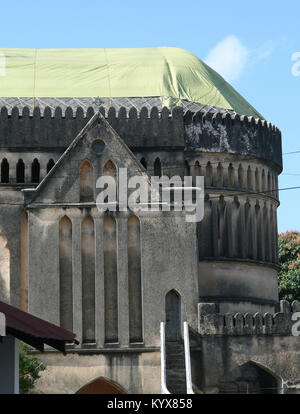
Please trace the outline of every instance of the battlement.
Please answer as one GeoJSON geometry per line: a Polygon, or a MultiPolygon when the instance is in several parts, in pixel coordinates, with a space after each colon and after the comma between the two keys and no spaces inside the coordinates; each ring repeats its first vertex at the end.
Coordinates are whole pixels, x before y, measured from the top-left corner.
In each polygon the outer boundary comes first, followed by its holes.
{"type": "MultiPolygon", "coordinates": [[[[43,148],[52,147],[66,148],[91,118],[95,111],[92,106],[84,110],[81,106],[74,111],[70,106],[64,110],[60,107],[53,108],[47,107],[42,111],[36,106],[31,114],[29,107],[24,107],[21,112],[16,106],[9,112],[5,106],[0,109],[0,147],[4,148],[15,147],[39,147],[43,148]]],[[[110,107],[107,111],[103,106],[98,109],[130,147],[165,146],[184,146],[183,115],[182,108],[176,107],[170,112],[165,106],[160,112],[157,107],[152,107],[151,112],[144,106],[139,112],[133,107],[128,111],[125,107],[121,107],[117,113],[115,107],[110,107]]]]}
{"type": "Polygon", "coordinates": [[[276,126],[264,120],[246,116],[241,116],[235,113],[231,114],[227,112],[224,113],[201,110],[195,113],[188,111],[184,114],[185,134],[185,140],[188,149],[204,152],[228,152],[248,155],[249,154],[271,161],[277,165],[281,171],[282,165],[281,132],[276,126]]]}
{"type": "Polygon", "coordinates": [[[294,301],[291,305],[286,301],[280,301],[280,312],[274,314],[266,313],[263,315],[259,313],[255,313],[254,315],[248,313],[244,314],[239,313],[233,314],[218,314],[218,305],[214,303],[198,303],[198,331],[201,336],[222,336],[269,335],[292,335],[292,325],[296,322],[291,319],[292,313],[296,312],[300,312],[300,301],[294,301]]]}
{"type": "MultiPolygon", "coordinates": [[[[108,107],[101,106],[99,110],[130,148],[165,147],[176,147],[203,152],[223,152],[250,155],[272,161],[277,167],[279,173],[282,167],[281,132],[277,127],[266,121],[228,112],[221,112],[216,109],[207,111],[203,109],[196,112],[187,111],[184,116],[183,107],[176,107],[170,112],[168,108],[160,108],[153,106],[150,111],[147,107],[142,107],[139,111],[134,107],[129,108],[122,107],[117,111],[115,107],[108,107]]],[[[26,106],[21,109],[15,107],[10,111],[7,107],[3,106],[0,111],[0,147],[5,148],[66,148],[94,114],[95,108],[91,106],[85,109],[81,107],[74,109],[70,107],[65,108],[58,106],[54,108],[46,107],[42,110],[37,106],[32,111],[26,106]]]]}

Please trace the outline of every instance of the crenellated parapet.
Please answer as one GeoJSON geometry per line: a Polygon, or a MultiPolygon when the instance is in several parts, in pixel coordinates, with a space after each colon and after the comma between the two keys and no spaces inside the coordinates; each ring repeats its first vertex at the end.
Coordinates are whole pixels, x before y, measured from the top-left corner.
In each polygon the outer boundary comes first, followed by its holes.
{"type": "MultiPolygon", "coordinates": [[[[0,111],[0,147],[5,148],[17,147],[66,148],[94,114],[94,108],[90,107],[86,110],[80,107],[74,111],[70,106],[64,110],[60,107],[53,108],[47,107],[42,111],[36,106],[31,114],[29,107],[25,107],[21,110],[15,106],[9,113],[7,107],[2,107],[0,111]]],[[[118,112],[112,106],[107,110],[100,106],[99,111],[106,117],[110,124],[130,147],[168,147],[172,146],[184,148],[183,113],[182,108],[174,108],[171,113],[166,107],[159,111],[157,107],[153,107],[150,112],[145,106],[139,112],[133,107],[128,111],[125,107],[121,107],[118,112]]]]}
{"type": "Polygon", "coordinates": [[[275,314],[268,313],[262,314],[258,312],[254,314],[247,313],[223,314],[218,313],[218,305],[214,303],[198,303],[198,331],[201,336],[238,336],[261,335],[292,335],[292,327],[296,321],[292,319],[292,314],[296,312],[300,312],[300,301],[294,301],[291,305],[286,301],[280,301],[280,312],[274,313],[275,314]]]}
{"type": "Polygon", "coordinates": [[[184,116],[185,132],[186,150],[205,152],[228,153],[250,155],[270,161],[275,164],[279,173],[282,169],[281,132],[276,126],[264,120],[246,116],[242,116],[235,114],[206,111],[201,110],[195,113],[188,111],[184,116]]]}
{"type": "MultiPolygon", "coordinates": [[[[150,109],[143,107],[139,110],[134,107],[129,108],[122,107],[117,110],[113,106],[109,108],[103,106],[98,109],[130,148],[165,147],[180,148],[205,153],[228,153],[268,160],[274,163],[274,167],[279,173],[282,167],[281,150],[281,134],[278,128],[266,121],[240,115],[233,113],[201,110],[195,113],[188,111],[184,114],[182,107],[175,107],[171,112],[166,107],[160,108],[155,106],[150,109]]],[[[6,107],[0,108],[0,146],[4,148],[19,147],[66,148],[85,125],[95,112],[95,107],[82,108],[60,107],[51,108],[49,106],[42,109],[35,107],[32,112],[29,107],[15,107],[10,110],[6,107]]]]}
{"type": "MultiPolygon", "coordinates": [[[[118,133],[130,147],[140,147],[140,148],[157,146],[158,147],[184,147],[183,113],[182,108],[178,107],[174,108],[171,113],[165,106],[160,113],[157,107],[153,107],[150,112],[145,106],[139,113],[134,107],[127,112],[125,108],[121,108],[117,114],[115,108],[110,108],[105,115],[109,123],[118,133]]],[[[104,113],[104,109],[100,109],[100,112],[104,113]]]]}

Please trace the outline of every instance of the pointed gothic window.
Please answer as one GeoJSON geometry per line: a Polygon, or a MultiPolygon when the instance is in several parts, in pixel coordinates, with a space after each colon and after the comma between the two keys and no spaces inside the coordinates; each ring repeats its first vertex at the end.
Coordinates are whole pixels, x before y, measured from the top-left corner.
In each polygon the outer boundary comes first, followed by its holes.
{"type": "Polygon", "coordinates": [[[147,169],[147,163],[144,157],[140,160],[140,161],[144,168],[147,169]]]}
{"type": "Polygon", "coordinates": [[[49,172],[53,167],[55,163],[53,159],[50,159],[47,165],[47,175],[49,172]]]}
{"type": "Polygon", "coordinates": [[[22,159],[19,159],[16,168],[16,182],[19,183],[24,183],[25,179],[25,167],[24,163],[22,159]]]}
{"type": "Polygon", "coordinates": [[[9,183],[9,164],[6,158],[5,157],[2,161],[1,166],[1,182],[4,183],[9,183]]]}
{"type": "Polygon", "coordinates": [[[31,169],[31,182],[34,183],[39,183],[40,179],[40,165],[37,159],[35,158],[32,164],[31,169]]]}
{"type": "Polygon", "coordinates": [[[161,162],[159,158],[156,158],[156,159],[154,163],[154,176],[158,176],[160,178],[162,175],[162,167],[161,162]]]}
{"type": "Polygon", "coordinates": [[[80,202],[92,202],[94,199],[94,179],[93,168],[90,162],[86,160],[81,164],[80,169],[80,202]]]}

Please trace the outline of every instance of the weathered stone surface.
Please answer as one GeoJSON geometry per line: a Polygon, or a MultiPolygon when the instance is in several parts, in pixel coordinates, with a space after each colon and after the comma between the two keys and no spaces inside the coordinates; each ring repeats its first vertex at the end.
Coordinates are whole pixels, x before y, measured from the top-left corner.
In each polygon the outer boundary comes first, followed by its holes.
{"type": "Polygon", "coordinates": [[[290,304],[289,302],[285,300],[281,300],[280,303],[280,312],[285,313],[290,313],[291,307],[290,308],[290,304]]]}
{"type": "Polygon", "coordinates": [[[121,105],[117,108],[101,107],[99,116],[95,107],[77,108],[72,104],[63,108],[15,108],[10,111],[0,108],[0,160],[6,159],[9,166],[9,182],[2,181],[0,191],[0,222],[1,226],[0,261],[0,289],[4,299],[17,306],[21,303],[29,311],[54,323],[61,324],[61,303],[66,303],[74,312],[68,320],[81,343],[65,358],[49,351],[43,357],[48,367],[37,384],[36,392],[61,392],[74,393],[87,383],[103,375],[130,392],[160,392],[159,337],[160,322],[170,318],[166,313],[166,294],[172,290],[178,298],[174,308],[179,328],[186,319],[197,339],[191,343],[192,373],[195,389],[208,392],[238,389],[234,381],[243,372],[253,375],[253,367],[246,364],[257,362],[296,388],[300,365],[296,339],[290,335],[290,312],[300,311],[299,303],[280,302],[281,312],[273,315],[278,306],[276,233],[276,209],[278,204],[277,177],[281,170],[281,135],[279,130],[266,122],[209,108],[184,114],[182,108],[175,108],[170,112],[167,108],[142,106],[138,110],[121,105]],[[129,241],[127,224],[130,212],[117,211],[112,214],[116,224],[116,278],[114,300],[105,298],[105,259],[104,220],[107,213],[99,212],[95,204],[96,180],[102,173],[107,162],[112,162],[117,170],[127,168],[129,177],[153,175],[155,160],[160,162],[162,173],[171,176],[192,175],[195,185],[197,176],[205,176],[205,218],[198,224],[186,222],[183,212],[137,213],[140,225],[140,285],[142,323],[138,326],[142,336],[137,343],[130,340],[130,312],[139,308],[129,299],[131,266],[136,270],[134,260],[128,258],[129,241]],[[59,222],[65,216],[72,222],[72,235],[67,246],[73,253],[66,258],[72,269],[72,301],[61,302],[62,288],[60,277],[59,222]],[[80,166],[85,160],[91,164],[94,174],[91,186],[93,198],[86,203],[80,198],[80,166]],[[86,257],[83,252],[87,248],[95,269],[95,283],[92,301],[83,288],[86,257]],[[84,343],[83,314],[84,303],[93,303],[89,310],[95,318],[94,342],[84,343]],[[105,310],[114,309],[117,335],[113,343],[106,343],[105,310]],[[82,237],[82,221],[87,215],[93,225],[92,247],[82,237]],[[97,156],[91,149],[93,142],[99,139],[105,143],[105,152],[97,156]],[[40,186],[32,181],[33,159],[38,160],[40,186]],[[20,182],[16,167],[20,159],[24,162],[24,181],[20,182]],[[21,229],[21,214],[26,208],[27,232],[21,229]]]}
{"type": "Polygon", "coordinates": [[[254,321],[254,333],[257,335],[262,335],[264,333],[263,326],[263,316],[261,314],[257,313],[255,313],[253,317],[254,321]]]}
{"type": "Polygon", "coordinates": [[[199,303],[198,305],[198,309],[199,315],[204,315],[202,316],[214,314],[218,313],[218,305],[215,303],[199,303]]]}
{"type": "Polygon", "coordinates": [[[244,329],[244,334],[247,335],[252,335],[253,333],[253,316],[251,314],[247,313],[244,316],[244,324],[245,322],[244,329]]]}
{"type": "Polygon", "coordinates": [[[271,314],[270,313],[266,313],[264,316],[264,333],[267,335],[272,335],[273,331],[273,318],[271,314]]]}
{"type": "Polygon", "coordinates": [[[244,331],[244,319],[242,314],[238,313],[237,312],[234,316],[234,320],[235,334],[238,335],[243,335],[244,331]]]}
{"type": "Polygon", "coordinates": [[[296,300],[294,301],[293,301],[291,305],[292,309],[293,314],[295,312],[300,312],[300,302],[296,300]]]}

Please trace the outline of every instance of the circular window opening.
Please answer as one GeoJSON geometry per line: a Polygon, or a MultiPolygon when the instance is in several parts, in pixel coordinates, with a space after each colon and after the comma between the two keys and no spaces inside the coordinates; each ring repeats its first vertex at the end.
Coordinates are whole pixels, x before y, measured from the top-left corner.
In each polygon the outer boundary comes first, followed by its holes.
{"type": "Polygon", "coordinates": [[[103,141],[99,140],[96,140],[98,141],[94,141],[92,145],[92,149],[94,153],[98,155],[103,153],[105,148],[105,144],[103,141]]]}

